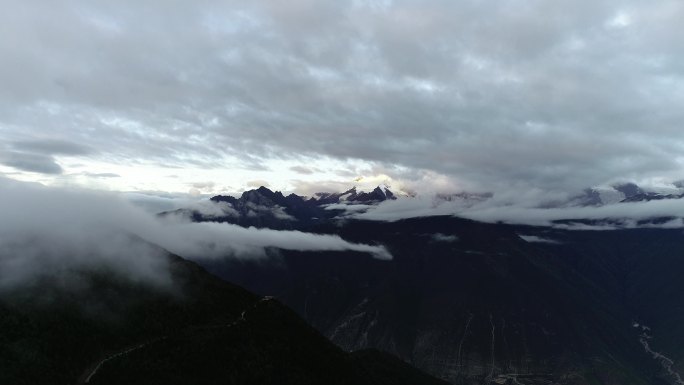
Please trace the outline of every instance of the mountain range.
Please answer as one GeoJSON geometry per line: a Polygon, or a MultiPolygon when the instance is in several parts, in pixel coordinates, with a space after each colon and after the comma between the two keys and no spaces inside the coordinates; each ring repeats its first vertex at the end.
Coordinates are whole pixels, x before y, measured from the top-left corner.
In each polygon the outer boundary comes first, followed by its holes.
{"type": "MultiPolygon", "coordinates": [[[[120,271],[97,265],[51,271],[19,286],[0,286],[0,383],[25,384],[435,384],[550,384],[569,385],[602,384],[681,384],[684,367],[684,283],[684,234],[680,228],[640,227],[607,231],[571,230],[566,228],[479,222],[444,214],[389,221],[363,220],[346,215],[349,208],[367,209],[397,197],[387,186],[363,193],[354,188],[341,193],[320,193],[310,197],[282,194],[263,187],[236,196],[211,197],[211,210],[191,208],[158,214],[161,218],[179,215],[196,222],[218,222],[339,237],[350,243],[384,247],[392,259],[377,259],[363,251],[307,251],[268,249],[266,258],[198,258],[195,263],[157,247],[157,260],[170,274],[166,285],[135,279],[120,271]]],[[[678,194],[654,195],[632,184],[613,188],[619,202],[681,198],[678,194]]],[[[437,196],[438,201],[487,201],[492,195],[463,193],[437,196]]],[[[155,247],[131,233],[129,243],[155,247]]],[[[573,202],[585,207],[609,204],[609,198],[593,204],[573,202]]],[[[605,191],[593,191],[584,195],[608,197],[605,191]]]]}
{"type": "Polygon", "coordinates": [[[308,198],[294,194],[284,195],[278,191],[274,192],[261,185],[258,189],[246,191],[238,198],[227,195],[218,195],[211,198],[211,202],[224,205],[224,210],[221,214],[212,213],[208,215],[198,210],[184,209],[161,213],[162,216],[173,215],[184,215],[195,221],[203,221],[224,222],[236,224],[246,227],[252,226],[261,228],[284,229],[299,229],[331,219],[345,211],[329,207],[338,203],[372,205],[388,200],[396,200],[396,195],[386,187],[379,186],[370,192],[360,192],[354,187],[342,193],[318,193],[313,197],[308,198]]]}
{"type": "MultiPolygon", "coordinates": [[[[346,214],[346,210],[356,208],[358,212],[363,212],[368,208],[389,200],[396,200],[397,196],[386,186],[379,186],[369,192],[358,191],[356,187],[340,193],[321,192],[309,197],[302,196],[292,193],[286,196],[278,191],[274,192],[263,186],[257,189],[246,191],[238,197],[227,195],[212,196],[209,201],[222,205],[222,212],[206,213],[196,209],[182,209],[161,213],[160,216],[183,215],[197,222],[209,221],[231,223],[246,227],[252,226],[260,228],[285,229],[305,229],[346,214]]],[[[597,207],[619,203],[642,202],[658,200],[674,200],[684,198],[684,190],[680,187],[655,191],[644,189],[633,183],[625,183],[603,188],[587,188],[579,194],[562,201],[539,202],[540,208],[597,207]]],[[[444,202],[460,202],[467,206],[485,202],[493,197],[493,193],[475,193],[461,192],[450,194],[438,193],[432,198],[435,207],[444,202]]],[[[591,221],[578,219],[577,223],[610,223],[610,221],[595,220],[591,221]]]]}
{"type": "MultiPolygon", "coordinates": [[[[679,229],[636,229],[608,231],[573,231],[554,228],[484,223],[447,216],[422,217],[388,222],[336,218],[337,212],[322,202],[283,196],[260,188],[228,202],[246,207],[257,199],[264,207],[280,207],[283,213],[297,219],[278,219],[267,213],[268,220],[246,222],[232,215],[221,219],[235,224],[280,228],[286,226],[321,234],[336,234],[351,242],[384,245],[394,257],[392,261],[379,261],[355,252],[314,252],[278,251],[270,262],[228,259],[203,263],[211,272],[260,294],[275,296],[344,350],[373,348],[393,354],[427,372],[455,384],[505,383],[518,384],[680,384],[678,374],[684,367],[684,301],[679,294],[684,288],[677,276],[684,271],[684,235],[679,229]],[[266,200],[272,194],[279,198],[266,200]]],[[[621,201],[644,197],[643,191],[626,186],[621,201]]],[[[195,215],[194,220],[209,220],[195,215]]]]}

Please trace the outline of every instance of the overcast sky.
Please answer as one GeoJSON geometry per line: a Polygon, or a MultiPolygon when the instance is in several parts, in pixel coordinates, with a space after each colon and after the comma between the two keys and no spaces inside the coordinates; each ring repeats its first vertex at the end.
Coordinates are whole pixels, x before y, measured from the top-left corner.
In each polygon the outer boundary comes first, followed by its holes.
{"type": "Polygon", "coordinates": [[[370,1],[172,1],[84,1],[0,0],[0,173],[10,178],[114,190],[148,190],[202,193],[236,191],[266,183],[276,189],[308,192],[322,186],[352,185],[358,177],[371,184],[386,181],[406,188],[461,189],[488,191],[529,188],[561,191],[625,180],[656,184],[683,179],[684,145],[684,2],[678,1],[370,1]]]}

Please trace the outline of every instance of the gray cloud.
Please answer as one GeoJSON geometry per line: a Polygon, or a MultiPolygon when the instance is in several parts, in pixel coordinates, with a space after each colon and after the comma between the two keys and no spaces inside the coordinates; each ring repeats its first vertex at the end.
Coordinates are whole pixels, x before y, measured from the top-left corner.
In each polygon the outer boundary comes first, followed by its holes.
{"type": "Polygon", "coordinates": [[[152,214],[186,208],[189,207],[195,209],[197,205],[202,205],[202,199],[207,198],[200,195],[183,194],[179,193],[174,194],[166,192],[152,191],[137,191],[135,192],[126,192],[122,194],[125,200],[146,212],[152,214]]]}
{"type": "Polygon", "coordinates": [[[33,141],[37,136],[82,143],[100,156],[124,162],[143,160],[178,166],[226,167],[226,157],[236,156],[245,167],[263,167],[263,161],[309,155],[360,159],[450,175],[468,186],[490,190],[524,189],[531,184],[550,190],[577,189],[621,178],[651,180],[655,178],[680,179],[684,138],[681,130],[683,54],[676,44],[683,31],[684,6],[679,2],[595,1],[527,2],[360,1],[216,2],[119,1],[109,4],[78,1],[58,5],[30,0],[12,3],[0,17],[4,32],[0,38],[0,107],[0,141],[33,141]]]}
{"type": "Polygon", "coordinates": [[[289,169],[295,173],[307,175],[314,174],[315,171],[307,167],[301,166],[294,166],[289,169]]]}
{"type": "MultiPolygon", "coordinates": [[[[190,258],[256,258],[266,256],[265,248],[277,248],[295,250],[350,250],[367,253],[382,259],[392,259],[385,247],[350,243],[337,236],[312,234],[292,231],[261,230],[217,223],[191,223],[176,217],[161,219],[132,205],[118,195],[90,191],[52,188],[0,178],[0,253],[0,289],[39,278],[43,274],[77,270],[81,268],[109,269],[122,273],[134,280],[148,280],[159,283],[168,282],[168,273],[156,245],[179,255],[190,258]]],[[[226,208],[202,206],[205,211],[226,208]]]]}
{"type": "Polygon", "coordinates": [[[46,174],[61,174],[63,170],[53,157],[49,155],[44,155],[11,151],[6,151],[4,154],[0,154],[0,163],[24,171],[41,173],[46,174]]]}
{"type": "Polygon", "coordinates": [[[258,188],[262,186],[264,187],[268,187],[271,185],[267,182],[269,181],[261,180],[252,180],[246,182],[247,187],[254,188],[258,188]]]}
{"type": "Polygon", "coordinates": [[[192,187],[199,189],[213,190],[214,189],[216,185],[215,182],[209,181],[205,182],[196,182],[191,184],[192,187]]]}
{"type": "Polygon", "coordinates": [[[57,155],[86,155],[92,152],[88,147],[71,142],[62,140],[53,140],[50,139],[46,140],[32,140],[20,141],[12,143],[10,146],[20,151],[24,151],[37,153],[57,155]]]}
{"type": "Polygon", "coordinates": [[[98,178],[117,178],[121,177],[121,175],[114,173],[94,173],[86,172],[82,174],[89,177],[98,178]]]}
{"type": "MultiPolygon", "coordinates": [[[[159,250],[149,244],[141,243],[126,229],[127,225],[120,220],[135,211],[110,196],[99,193],[46,188],[42,186],[0,179],[0,210],[3,214],[0,220],[0,289],[38,279],[45,275],[53,277],[69,276],[80,269],[109,269],[123,274],[133,280],[142,280],[160,283],[168,282],[168,270],[159,255],[159,250]]],[[[134,222],[145,217],[138,215],[128,219],[134,222]]]]}
{"type": "Polygon", "coordinates": [[[63,170],[54,157],[56,155],[86,155],[92,152],[90,148],[64,140],[40,139],[33,139],[20,141],[10,142],[5,146],[4,153],[0,153],[0,163],[20,170],[45,174],[62,174],[63,170]]]}

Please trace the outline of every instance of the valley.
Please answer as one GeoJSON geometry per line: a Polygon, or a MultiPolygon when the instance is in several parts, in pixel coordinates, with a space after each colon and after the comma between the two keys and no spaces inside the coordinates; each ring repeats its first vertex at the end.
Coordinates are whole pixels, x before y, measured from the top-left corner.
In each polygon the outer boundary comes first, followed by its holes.
{"type": "MultiPolygon", "coordinates": [[[[528,382],[543,381],[550,376],[560,383],[638,383],[668,382],[667,373],[643,351],[629,324],[634,314],[676,322],[672,309],[682,309],[677,295],[662,296],[662,292],[675,293],[681,282],[670,275],[684,267],[679,260],[684,236],[679,230],[657,229],[632,229],[609,231],[580,231],[528,226],[483,223],[446,216],[393,221],[333,220],[305,226],[306,231],[339,235],[353,242],[384,245],[393,255],[392,261],[378,261],[351,252],[328,253],[281,251],[272,254],[270,263],[243,261],[206,262],[205,266],[216,274],[260,293],[275,295],[339,346],[349,351],[371,347],[390,352],[434,375],[454,383],[478,383],[491,380],[528,382]],[[446,234],[452,238],[437,237],[433,234],[446,234]]],[[[682,362],[682,350],[675,346],[667,346],[677,357],[674,362],[682,362]]],[[[680,337],[663,333],[661,340],[677,341],[680,337]]]]}

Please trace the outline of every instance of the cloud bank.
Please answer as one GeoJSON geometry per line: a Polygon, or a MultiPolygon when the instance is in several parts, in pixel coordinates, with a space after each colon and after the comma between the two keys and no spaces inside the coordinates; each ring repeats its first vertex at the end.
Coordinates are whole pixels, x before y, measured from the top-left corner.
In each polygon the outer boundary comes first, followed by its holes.
{"type": "MultiPolygon", "coordinates": [[[[549,226],[578,229],[610,229],[640,227],[653,227],[676,228],[684,227],[682,220],[684,216],[684,201],[680,199],[669,199],[635,202],[614,203],[598,207],[579,207],[575,206],[550,208],[536,206],[529,206],[492,199],[478,202],[473,202],[466,199],[458,199],[451,201],[437,200],[425,197],[401,198],[394,201],[386,201],[376,206],[365,206],[365,212],[358,213],[358,208],[353,207],[343,216],[366,220],[395,221],[400,219],[441,215],[448,215],[480,221],[493,223],[498,222],[539,226],[549,226]],[[596,226],[579,223],[586,220],[608,220],[613,223],[596,226]],[[651,219],[667,219],[656,224],[647,222],[651,219]],[[576,223],[558,223],[559,221],[576,222],[576,223]]],[[[338,205],[337,209],[342,209],[345,205],[338,205]]]]}
{"type": "MultiPolygon", "coordinates": [[[[0,288],[11,286],[49,275],[81,269],[111,269],[135,280],[145,280],[161,283],[168,282],[167,272],[159,247],[184,257],[193,259],[234,257],[239,258],[256,258],[265,256],[267,247],[294,250],[329,250],[334,251],[349,250],[367,253],[379,259],[392,259],[385,247],[351,243],[337,236],[312,234],[293,231],[262,230],[217,223],[191,223],[175,217],[161,219],[129,203],[119,195],[84,190],[51,188],[0,178],[0,288]]],[[[213,210],[224,210],[221,206],[213,210]]]]}

